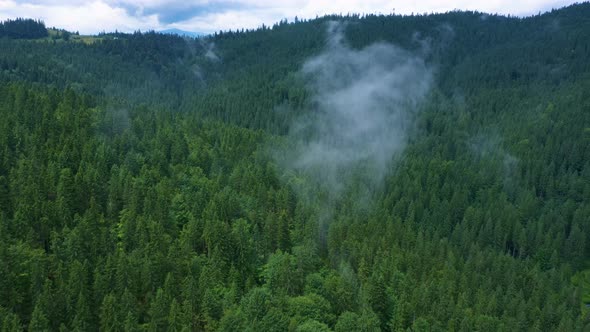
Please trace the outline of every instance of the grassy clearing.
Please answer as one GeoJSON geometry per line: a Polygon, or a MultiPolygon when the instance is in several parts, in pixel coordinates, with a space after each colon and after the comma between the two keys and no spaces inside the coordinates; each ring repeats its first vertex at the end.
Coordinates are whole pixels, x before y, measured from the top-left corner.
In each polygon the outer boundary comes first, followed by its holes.
{"type": "Polygon", "coordinates": [[[87,44],[92,44],[105,38],[101,37],[92,35],[79,35],[68,32],[64,30],[54,29],[48,29],[48,36],[45,38],[39,40],[44,41],[54,41],[61,42],[68,41],[79,42],[87,44]]]}

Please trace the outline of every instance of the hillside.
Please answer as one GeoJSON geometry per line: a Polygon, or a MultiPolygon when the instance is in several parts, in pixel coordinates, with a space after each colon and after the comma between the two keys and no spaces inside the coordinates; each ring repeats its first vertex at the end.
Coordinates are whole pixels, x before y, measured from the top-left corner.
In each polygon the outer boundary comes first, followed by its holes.
{"type": "Polygon", "coordinates": [[[590,172],[590,3],[584,3],[525,18],[466,12],[410,16],[331,16],[245,31],[227,31],[196,38],[150,32],[127,34],[117,32],[85,37],[25,20],[35,37],[19,38],[18,27],[0,40],[0,232],[0,326],[2,331],[419,331],[584,331],[590,328],[590,172]]]}

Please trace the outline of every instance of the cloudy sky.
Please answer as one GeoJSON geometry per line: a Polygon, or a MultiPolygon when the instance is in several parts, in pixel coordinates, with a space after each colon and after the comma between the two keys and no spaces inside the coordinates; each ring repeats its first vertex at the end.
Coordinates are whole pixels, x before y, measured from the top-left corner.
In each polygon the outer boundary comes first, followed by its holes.
{"type": "Polygon", "coordinates": [[[222,30],[248,28],[255,28],[263,24],[271,25],[283,18],[292,21],[295,16],[302,18],[312,18],[326,14],[339,13],[379,13],[388,14],[393,12],[401,14],[441,12],[458,9],[525,16],[561,7],[576,2],[560,0],[374,0],[187,0],[0,0],[0,20],[18,17],[27,17],[44,20],[47,26],[53,26],[87,34],[117,30],[127,32],[138,30],[160,30],[172,28],[205,33],[222,30]]]}

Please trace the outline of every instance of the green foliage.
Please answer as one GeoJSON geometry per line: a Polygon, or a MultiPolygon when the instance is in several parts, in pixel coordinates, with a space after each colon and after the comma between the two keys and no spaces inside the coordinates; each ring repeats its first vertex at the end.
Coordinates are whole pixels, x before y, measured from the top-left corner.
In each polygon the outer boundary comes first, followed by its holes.
{"type": "Polygon", "coordinates": [[[28,331],[31,332],[36,331],[34,332],[50,331],[49,321],[48,320],[45,314],[40,306],[35,306],[35,310],[34,308],[28,327],[28,331]]]}
{"type": "MultiPolygon", "coordinates": [[[[0,37],[0,305],[1,331],[53,331],[57,330],[102,331],[384,331],[503,330],[580,331],[587,326],[588,279],[587,258],[590,253],[590,62],[590,4],[584,3],[523,19],[470,12],[404,16],[394,15],[332,16],[246,31],[228,31],[195,40],[153,33],[101,34],[92,45],[63,40],[33,41],[0,37]],[[274,157],[294,145],[285,134],[293,123],[312,109],[311,93],[298,73],[305,59],[323,50],[326,23],[331,20],[346,21],[346,40],[355,50],[381,40],[415,51],[428,40],[427,62],[437,68],[433,91],[423,103],[406,149],[376,188],[353,184],[331,199],[303,173],[284,171],[274,157]]],[[[352,178],[363,179],[358,170],[350,170],[352,178]]]]}
{"type": "Polygon", "coordinates": [[[326,324],[310,319],[299,325],[295,330],[297,332],[314,332],[312,331],[326,332],[333,331],[326,324]]]}
{"type": "Polygon", "coordinates": [[[337,332],[352,331],[372,332],[376,332],[380,331],[380,325],[378,317],[374,313],[370,312],[362,312],[360,315],[356,313],[347,311],[341,314],[336,322],[334,330],[337,332]]]}
{"type": "Polygon", "coordinates": [[[48,36],[48,32],[43,21],[30,19],[18,18],[14,20],[9,19],[0,23],[0,38],[5,37],[16,39],[33,39],[42,38],[48,36]]]}

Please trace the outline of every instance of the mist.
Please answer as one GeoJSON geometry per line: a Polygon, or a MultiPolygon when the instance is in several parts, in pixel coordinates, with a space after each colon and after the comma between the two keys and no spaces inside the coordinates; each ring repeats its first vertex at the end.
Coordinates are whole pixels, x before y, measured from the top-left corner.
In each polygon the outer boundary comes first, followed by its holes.
{"type": "Polygon", "coordinates": [[[495,160],[499,161],[498,165],[488,162],[491,167],[499,167],[497,171],[499,171],[502,178],[504,191],[511,195],[515,195],[515,178],[518,171],[519,159],[502,147],[503,139],[498,133],[492,130],[490,133],[482,134],[472,137],[469,141],[469,146],[478,160],[495,160]]]}
{"type": "Polygon", "coordinates": [[[212,42],[205,44],[206,50],[204,56],[211,61],[215,62],[219,62],[220,61],[220,57],[218,56],[214,50],[215,48],[215,44],[212,42]]]}
{"type": "Polygon", "coordinates": [[[309,177],[334,198],[355,179],[372,188],[381,182],[395,160],[399,158],[405,147],[421,101],[426,97],[432,84],[432,71],[421,56],[387,43],[376,43],[361,49],[353,49],[346,43],[344,32],[346,25],[335,22],[329,22],[325,51],[305,61],[300,72],[311,94],[312,108],[291,125],[290,136],[297,144],[296,148],[283,157],[286,167],[309,177]]]}

